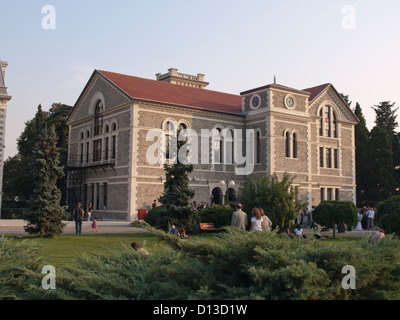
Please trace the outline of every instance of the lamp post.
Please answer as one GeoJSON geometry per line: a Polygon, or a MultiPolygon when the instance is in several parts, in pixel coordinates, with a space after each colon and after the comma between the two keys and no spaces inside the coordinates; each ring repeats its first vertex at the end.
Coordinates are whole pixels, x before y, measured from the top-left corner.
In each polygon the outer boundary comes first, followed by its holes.
{"type": "MultiPolygon", "coordinates": [[[[222,200],[222,205],[225,205],[226,200],[228,200],[228,193],[229,187],[234,187],[236,183],[234,182],[236,181],[231,180],[229,183],[228,187],[226,187],[226,190],[225,194],[221,197],[223,197],[222,200]]],[[[224,187],[225,187],[227,183],[226,184],[225,180],[221,180],[220,183],[221,186],[224,187]]]]}

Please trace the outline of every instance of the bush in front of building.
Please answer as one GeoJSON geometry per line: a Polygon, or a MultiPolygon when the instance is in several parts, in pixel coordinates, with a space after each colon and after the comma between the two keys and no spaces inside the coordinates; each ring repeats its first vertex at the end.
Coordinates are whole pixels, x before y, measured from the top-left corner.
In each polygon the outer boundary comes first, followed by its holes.
{"type": "MultiPolygon", "coordinates": [[[[343,223],[347,225],[352,226],[356,225],[358,218],[358,214],[357,209],[354,203],[350,201],[324,201],[313,211],[312,215],[313,221],[322,226],[334,225],[338,225],[343,223]]],[[[336,228],[333,226],[333,237],[335,237],[336,228]]]]}
{"type": "Polygon", "coordinates": [[[387,234],[393,233],[400,237],[400,196],[393,196],[377,205],[377,223],[380,228],[384,229],[387,234]]]}
{"type": "Polygon", "coordinates": [[[220,206],[216,206],[208,207],[199,211],[198,213],[200,217],[200,221],[203,223],[213,223],[216,228],[220,228],[231,225],[231,220],[234,210],[231,206],[227,207],[220,206]]]}
{"type": "Polygon", "coordinates": [[[57,268],[56,281],[56,290],[44,290],[41,285],[44,276],[36,259],[40,256],[40,251],[31,250],[33,242],[26,241],[7,245],[0,240],[0,298],[43,300],[59,299],[78,300],[243,300],[265,299],[270,300],[305,300],[312,299],[325,300],[400,299],[400,240],[388,235],[379,244],[369,243],[368,237],[355,241],[336,241],[308,239],[293,239],[275,232],[244,232],[232,227],[227,227],[216,242],[204,237],[191,241],[186,241],[160,230],[150,230],[163,241],[145,255],[126,246],[99,254],[77,254],[74,260],[57,268]],[[341,270],[349,265],[354,267],[356,280],[355,289],[344,289],[343,281],[347,284],[348,275],[341,270]],[[8,245],[19,246],[14,248],[8,245]]]}

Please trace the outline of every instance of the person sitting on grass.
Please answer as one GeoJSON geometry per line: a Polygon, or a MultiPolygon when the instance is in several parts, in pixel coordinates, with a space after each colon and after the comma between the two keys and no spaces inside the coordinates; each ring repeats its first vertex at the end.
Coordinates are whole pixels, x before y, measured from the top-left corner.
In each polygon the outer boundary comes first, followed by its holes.
{"type": "Polygon", "coordinates": [[[179,228],[179,237],[182,239],[190,239],[190,236],[186,234],[186,232],[184,228],[182,227],[183,228],[179,228]]]}
{"type": "Polygon", "coordinates": [[[296,227],[296,229],[294,231],[297,237],[301,237],[305,238],[307,237],[304,233],[303,235],[303,230],[300,225],[299,223],[296,227]]]}
{"type": "Polygon", "coordinates": [[[379,243],[385,236],[385,231],[383,229],[379,229],[370,239],[369,242],[372,243],[379,243]]]}
{"type": "Polygon", "coordinates": [[[171,228],[171,233],[176,236],[178,237],[180,236],[179,234],[179,230],[174,226],[176,225],[172,225],[171,228]]]}
{"type": "Polygon", "coordinates": [[[132,242],[131,245],[132,248],[139,253],[144,255],[146,258],[148,255],[148,254],[147,250],[142,247],[138,242],[132,242]]]}

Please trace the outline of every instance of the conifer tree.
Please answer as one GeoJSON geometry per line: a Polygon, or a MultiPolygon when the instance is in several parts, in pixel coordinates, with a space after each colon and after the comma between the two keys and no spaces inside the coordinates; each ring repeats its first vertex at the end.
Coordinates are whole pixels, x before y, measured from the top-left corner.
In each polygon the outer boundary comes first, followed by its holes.
{"type": "Polygon", "coordinates": [[[62,221],[67,218],[66,213],[66,208],[60,205],[61,196],[61,192],[56,185],[58,179],[63,176],[63,168],[59,166],[59,154],[57,146],[57,137],[54,126],[51,126],[50,129],[45,128],[41,133],[33,149],[33,154],[35,158],[33,165],[32,175],[35,177],[35,188],[29,202],[30,207],[29,212],[25,216],[28,225],[24,226],[26,232],[30,234],[40,234],[40,236],[57,234],[61,234],[65,225],[62,221]]]}
{"type": "MultiPolygon", "coordinates": [[[[178,140],[177,149],[176,160],[174,164],[165,164],[164,168],[166,175],[166,181],[164,184],[164,192],[158,200],[166,207],[166,211],[164,214],[164,230],[166,226],[166,223],[178,224],[193,232],[193,225],[199,222],[194,217],[195,215],[190,205],[190,200],[194,197],[195,191],[189,188],[189,175],[193,170],[193,165],[189,163],[181,163],[178,156],[180,148],[186,143],[178,140]]],[[[172,141],[176,143],[176,139],[172,141]]],[[[177,135],[179,137],[179,130],[177,135]]]]}
{"type": "Polygon", "coordinates": [[[369,132],[367,127],[365,118],[359,103],[356,103],[354,113],[360,121],[355,127],[355,134],[356,156],[356,162],[357,198],[357,202],[360,206],[364,204],[366,200],[366,190],[369,172],[368,164],[369,154],[368,139],[369,141],[369,132]]]}

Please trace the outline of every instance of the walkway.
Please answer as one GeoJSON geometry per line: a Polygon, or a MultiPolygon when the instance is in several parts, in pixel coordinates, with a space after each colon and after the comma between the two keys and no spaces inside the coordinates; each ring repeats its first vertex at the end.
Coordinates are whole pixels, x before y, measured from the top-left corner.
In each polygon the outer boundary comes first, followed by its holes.
{"type": "MultiPolygon", "coordinates": [[[[97,222],[98,228],[98,234],[111,234],[134,233],[148,233],[149,231],[142,228],[132,227],[131,222],[123,221],[101,221],[101,220],[97,222]]],[[[24,229],[25,221],[21,220],[0,220],[0,236],[5,235],[27,235],[24,229]]],[[[71,221],[64,221],[67,225],[64,229],[64,234],[75,234],[75,222],[71,221]]],[[[91,222],[87,221],[83,221],[82,226],[82,234],[93,234],[91,226],[91,222]]]]}

